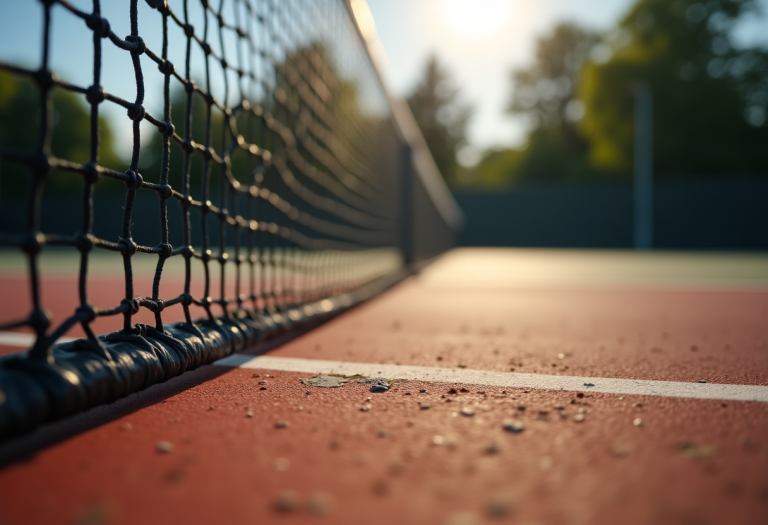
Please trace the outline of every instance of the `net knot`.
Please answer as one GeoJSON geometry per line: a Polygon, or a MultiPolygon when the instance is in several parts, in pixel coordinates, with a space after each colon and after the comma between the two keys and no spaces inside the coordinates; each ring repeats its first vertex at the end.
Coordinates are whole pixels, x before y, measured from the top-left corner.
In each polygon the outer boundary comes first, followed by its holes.
{"type": "Polygon", "coordinates": [[[76,309],[76,315],[81,319],[78,319],[82,322],[91,323],[96,317],[96,311],[90,304],[84,304],[76,309]]]}
{"type": "Polygon", "coordinates": [[[161,134],[167,137],[172,137],[175,132],[175,126],[170,122],[166,122],[160,124],[158,128],[161,134]]]}
{"type": "Polygon", "coordinates": [[[126,187],[130,189],[137,189],[141,187],[143,183],[143,177],[138,173],[132,170],[128,170],[124,173],[130,179],[125,181],[126,187]]]}
{"type": "Polygon", "coordinates": [[[147,4],[148,3],[150,7],[154,8],[163,13],[167,12],[167,1],[165,0],[147,0],[147,4]]]}
{"type": "Polygon", "coordinates": [[[89,103],[94,104],[99,104],[106,99],[106,93],[102,86],[92,85],[86,89],[86,99],[89,103]]]}
{"type": "Polygon", "coordinates": [[[172,256],[173,252],[173,246],[169,243],[159,243],[155,249],[159,256],[163,258],[168,258],[172,256]]]}
{"type": "Polygon", "coordinates": [[[149,310],[155,313],[161,313],[164,309],[164,301],[160,299],[144,299],[144,304],[149,310]]]}
{"type": "Polygon", "coordinates": [[[82,173],[85,183],[92,184],[98,181],[100,177],[100,174],[97,168],[96,164],[90,162],[82,165],[82,173]]]}
{"type": "Polygon", "coordinates": [[[129,106],[127,110],[127,114],[130,119],[134,121],[139,121],[143,119],[145,115],[145,108],[140,104],[136,103],[129,106]]]}
{"type": "Polygon", "coordinates": [[[40,69],[34,73],[34,78],[40,88],[44,91],[48,90],[52,88],[56,82],[56,78],[55,74],[48,70],[44,69],[40,69]]]}
{"type": "Polygon", "coordinates": [[[193,93],[195,90],[196,83],[193,80],[189,80],[185,82],[184,88],[187,93],[193,93]]]}
{"type": "Polygon", "coordinates": [[[211,47],[207,42],[203,42],[201,45],[201,47],[203,51],[206,55],[210,55],[212,51],[211,47]]]}
{"type": "Polygon", "coordinates": [[[210,93],[206,93],[204,97],[204,98],[206,102],[209,106],[215,105],[216,101],[215,97],[210,93]]]}
{"type": "Polygon", "coordinates": [[[138,247],[134,241],[130,238],[120,238],[118,245],[119,251],[124,254],[133,255],[137,252],[138,247]]]}
{"type": "Polygon", "coordinates": [[[180,254],[186,259],[192,258],[191,257],[195,254],[193,246],[189,245],[185,246],[180,249],[180,254]]]}
{"type": "Polygon", "coordinates": [[[36,233],[30,233],[26,235],[20,246],[23,251],[29,255],[34,255],[40,252],[46,243],[46,238],[44,234],[38,232],[36,233]]]}
{"type": "Polygon", "coordinates": [[[190,140],[186,140],[180,144],[181,149],[186,153],[188,154],[192,153],[195,149],[194,143],[190,140]]]}
{"type": "Polygon", "coordinates": [[[142,38],[138,36],[129,35],[125,37],[125,41],[136,45],[135,49],[132,49],[131,52],[133,54],[139,55],[143,54],[146,50],[146,45],[142,38]]]}
{"type": "Polygon", "coordinates": [[[227,69],[228,67],[228,63],[223,57],[220,61],[222,68],[227,69]]]}
{"type": "Polygon", "coordinates": [[[193,299],[191,294],[187,293],[183,293],[180,295],[181,303],[182,305],[187,306],[191,305],[193,303],[193,299]]]}
{"type": "Polygon", "coordinates": [[[93,239],[90,234],[86,233],[81,233],[83,234],[78,235],[76,239],[76,246],[79,251],[84,252],[88,252],[92,249],[94,244],[93,239]]]}
{"type": "Polygon", "coordinates": [[[121,302],[121,307],[128,310],[132,314],[137,314],[139,311],[139,304],[138,300],[134,299],[130,299],[124,298],[121,302]]]}
{"type": "Polygon", "coordinates": [[[172,74],[175,70],[175,66],[171,61],[167,60],[163,60],[159,65],[158,63],[158,68],[161,73],[168,75],[172,74]]]}
{"type": "Polygon", "coordinates": [[[201,258],[201,259],[204,263],[208,263],[210,261],[211,257],[212,254],[210,250],[206,250],[202,253],[201,258]]]}
{"type": "Polygon", "coordinates": [[[191,38],[194,34],[194,29],[193,25],[189,24],[185,24],[184,27],[184,32],[187,37],[191,38]]]}
{"type": "Polygon", "coordinates": [[[201,152],[203,157],[207,160],[211,160],[213,155],[212,153],[213,149],[209,147],[207,148],[203,148],[202,152],[201,152]]]}
{"type": "Polygon", "coordinates": [[[111,29],[108,20],[92,13],[91,15],[87,16],[85,20],[87,27],[94,31],[99,37],[103,38],[107,38],[109,34],[111,29]]]}
{"type": "Polygon", "coordinates": [[[51,325],[52,316],[50,312],[42,308],[37,308],[33,310],[28,319],[28,324],[36,333],[41,334],[45,332],[51,325]]]}
{"type": "Polygon", "coordinates": [[[179,204],[182,208],[183,209],[189,209],[192,205],[193,200],[191,196],[188,196],[184,197],[179,200],[179,204]]]}
{"type": "Polygon", "coordinates": [[[157,192],[160,197],[164,199],[170,199],[173,195],[173,190],[171,186],[166,184],[156,186],[157,192]]]}

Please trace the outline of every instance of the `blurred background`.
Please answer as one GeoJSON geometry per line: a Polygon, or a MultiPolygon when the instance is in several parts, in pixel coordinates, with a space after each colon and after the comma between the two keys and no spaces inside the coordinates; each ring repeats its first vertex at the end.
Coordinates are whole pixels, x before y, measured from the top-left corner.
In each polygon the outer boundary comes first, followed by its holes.
{"type": "MultiPolygon", "coordinates": [[[[646,247],[662,249],[733,250],[768,250],[768,0],[537,0],[368,0],[368,7],[386,57],[381,66],[389,89],[408,101],[439,168],[468,219],[459,243],[470,246],[625,248],[636,246],[638,220],[651,232],[646,247]]],[[[13,148],[34,136],[35,87],[21,78],[0,72],[0,143],[13,148]]],[[[39,2],[19,2],[3,6],[0,35],[3,59],[13,64],[36,64],[39,59],[39,2]]],[[[54,127],[54,154],[74,160],[88,158],[88,109],[81,97],[58,89],[54,95],[55,119],[69,125],[54,127]]],[[[53,69],[74,84],[88,85],[90,60],[72,60],[78,56],[91,57],[90,32],[68,26],[65,17],[54,29],[53,69]]],[[[103,104],[101,164],[123,170],[130,154],[130,125],[122,109],[103,104]]],[[[12,175],[18,167],[7,161],[0,168],[0,230],[12,231],[24,178],[12,175]]],[[[75,176],[47,186],[52,217],[65,217],[66,199],[58,211],[55,197],[77,182],[75,176]]],[[[160,162],[159,143],[143,142],[140,168],[150,170],[160,162]]],[[[125,55],[105,56],[105,77],[117,67],[125,69],[125,55]]],[[[109,91],[131,100],[134,87],[129,82],[108,87],[109,91]]],[[[118,34],[128,34],[128,19],[107,14],[118,34]]],[[[147,108],[161,98],[148,92],[147,108]]],[[[151,31],[144,39],[157,48],[155,41],[151,31]]],[[[89,1],[73,1],[88,10],[89,1]]]]}
{"type": "Polygon", "coordinates": [[[396,94],[407,98],[442,173],[468,218],[461,240],[463,245],[622,248],[635,246],[636,100],[639,86],[645,86],[651,95],[651,124],[646,151],[653,183],[651,197],[638,205],[650,208],[651,247],[666,249],[768,250],[768,1],[626,0],[367,0],[387,59],[384,66],[388,82],[396,94]]]}

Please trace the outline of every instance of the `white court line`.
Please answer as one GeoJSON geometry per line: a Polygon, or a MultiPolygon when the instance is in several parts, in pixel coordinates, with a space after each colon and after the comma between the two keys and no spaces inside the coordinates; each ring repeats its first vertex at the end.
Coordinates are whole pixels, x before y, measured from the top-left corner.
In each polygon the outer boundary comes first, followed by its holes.
{"type": "MultiPolygon", "coordinates": [[[[0,331],[0,346],[22,347],[29,348],[35,343],[35,335],[30,333],[14,332],[0,331]]],[[[57,341],[57,343],[69,342],[74,340],[74,338],[61,337],[57,341]]]]}
{"type": "Polygon", "coordinates": [[[519,388],[572,391],[701,399],[768,402],[768,386],[701,383],[589,377],[561,376],[537,374],[487,371],[465,369],[359,363],[324,360],[262,356],[258,357],[236,354],[217,361],[213,365],[252,369],[258,369],[315,374],[330,374],[355,375],[436,382],[519,388]],[[586,382],[595,386],[585,386],[586,382]]]}

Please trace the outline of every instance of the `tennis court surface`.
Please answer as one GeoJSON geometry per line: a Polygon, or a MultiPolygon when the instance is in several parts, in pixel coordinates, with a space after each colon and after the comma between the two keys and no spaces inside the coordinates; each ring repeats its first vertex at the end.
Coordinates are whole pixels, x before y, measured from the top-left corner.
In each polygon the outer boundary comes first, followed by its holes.
{"type": "MultiPolygon", "coordinates": [[[[0,445],[1,523],[452,523],[765,523],[768,518],[768,263],[765,256],[483,249],[453,250],[387,292],[298,337],[249,350],[144,391],[0,445]],[[376,380],[383,377],[392,388],[378,394],[376,380]]],[[[13,286],[13,270],[5,265],[3,286],[13,286]]]]}

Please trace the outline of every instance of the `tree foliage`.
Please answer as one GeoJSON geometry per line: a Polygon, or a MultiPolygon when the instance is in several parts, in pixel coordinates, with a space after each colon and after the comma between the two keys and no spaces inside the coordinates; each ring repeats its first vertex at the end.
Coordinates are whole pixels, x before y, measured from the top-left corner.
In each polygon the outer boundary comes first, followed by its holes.
{"type": "Polygon", "coordinates": [[[633,84],[641,81],[651,87],[654,100],[654,148],[655,170],[658,176],[767,171],[768,167],[768,127],[764,126],[768,101],[768,52],[757,48],[739,49],[733,41],[732,29],[736,21],[756,8],[754,0],[722,0],[703,3],[692,0],[640,0],[605,40],[611,51],[611,57],[605,62],[588,61],[584,69],[579,95],[587,110],[580,126],[590,144],[589,159],[595,165],[626,173],[631,171],[633,136],[633,100],[631,92],[633,84]]]}
{"type": "Polygon", "coordinates": [[[434,54],[428,59],[422,76],[407,101],[420,128],[439,170],[448,184],[455,184],[457,180],[458,167],[457,154],[460,149],[467,144],[467,125],[472,113],[472,108],[461,101],[459,91],[454,85],[448,72],[434,54]]]}

